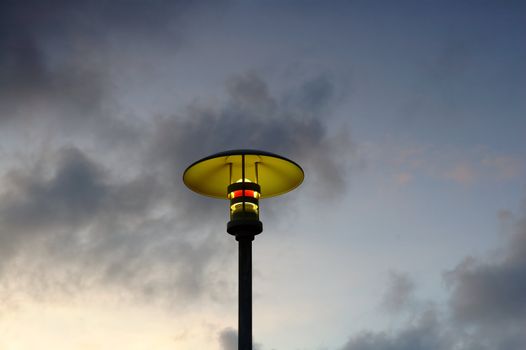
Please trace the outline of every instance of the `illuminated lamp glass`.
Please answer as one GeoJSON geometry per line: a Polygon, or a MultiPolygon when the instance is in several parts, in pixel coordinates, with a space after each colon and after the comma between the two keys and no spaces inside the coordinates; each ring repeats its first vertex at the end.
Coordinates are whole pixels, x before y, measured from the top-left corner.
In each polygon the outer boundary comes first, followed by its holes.
{"type": "Polygon", "coordinates": [[[259,200],[283,194],[299,186],[303,180],[304,174],[300,166],[286,158],[269,152],[254,150],[235,150],[215,154],[197,161],[188,167],[184,173],[183,178],[184,183],[192,190],[198,193],[215,198],[228,199],[230,203],[230,221],[227,226],[227,231],[235,235],[248,230],[252,232],[261,233],[262,225],[259,219],[259,200]]]}

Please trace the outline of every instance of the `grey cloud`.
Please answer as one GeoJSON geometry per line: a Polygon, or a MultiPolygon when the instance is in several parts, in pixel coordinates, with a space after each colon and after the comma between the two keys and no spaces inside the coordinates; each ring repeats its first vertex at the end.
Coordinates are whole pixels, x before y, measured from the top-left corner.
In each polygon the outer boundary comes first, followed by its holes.
{"type": "MultiPolygon", "coordinates": [[[[341,190],[345,183],[345,166],[334,155],[339,148],[345,153],[350,147],[348,135],[334,136],[327,128],[324,118],[330,113],[335,87],[330,79],[323,76],[304,82],[299,87],[277,97],[273,96],[267,84],[255,72],[232,78],[227,84],[227,101],[219,106],[195,105],[188,107],[187,114],[154,120],[153,133],[147,126],[141,130],[141,145],[135,154],[141,163],[136,178],[123,180],[112,166],[102,166],[95,158],[74,147],[61,149],[57,154],[37,162],[46,165],[12,170],[5,179],[8,191],[2,194],[0,209],[0,233],[3,279],[26,277],[41,286],[71,290],[101,286],[123,288],[136,295],[178,304],[205,296],[221,301],[229,298],[228,294],[218,292],[219,285],[225,286],[224,272],[214,271],[214,264],[228,265],[231,250],[222,228],[211,231],[210,222],[226,221],[227,209],[222,203],[197,196],[182,185],[181,178],[184,168],[198,158],[220,150],[236,148],[260,148],[289,156],[298,161],[320,186],[321,191],[341,190]],[[15,276],[9,276],[10,266],[15,261],[27,270],[15,276]],[[145,155],[140,150],[143,145],[150,145],[145,155]],[[53,267],[41,273],[41,266],[53,267]],[[306,101],[311,99],[318,101],[315,105],[306,101]]],[[[46,289],[28,287],[27,290],[41,291],[46,289]]]]}
{"type": "Polygon", "coordinates": [[[407,274],[391,271],[389,274],[389,285],[383,297],[382,308],[391,313],[398,313],[408,307],[412,300],[415,288],[414,282],[411,279],[407,274]]]}
{"type": "Polygon", "coordinates": [[[94,119],[107,119],[108,109],[112,106],[113,83],[111,77],[112,67],[125,65],[121,57],[116,63],[110,56],[115,47],[124,47],[132,43],[136,45],[155,45],[158,41],[169,42],[169,47],[174,48],[181,44],[181,28],[187,16],[191,17],[193,11],[203,8],[220,11],[228,1],[205,1],[197,2],[182,0],[166,2],[161,0],[71,1],[54,0],[45,2],[30,0],[26,1],[3,1],[0,5],[0,98],[0,122],[8,120],[25,120],[29,118],[58,118],[60,122],[86,123],[94,119]]]}
{"type": "MultiPolygon", "coordinates": [[[[346,186],[346,168],[350,153],[353,149],[347,133],[333,135],[328,129],[326,121],[329,117],[336,87],[333,81],[323,76],[304,82],[299,88],[279,96],[273,96],[267,84],[257,73],[250,72],[231,79],[227,85],[227,101],[218,107],[199,104],[190,107],[186,115],[169,117],[158,121],[150,158],[167,170],[167,177],[178,184],[185,167],[199,158],[224,150],[245,148],[262,149],[290,157],[303,166],[308,177],[312,178],[320,193],[339,194],[346,186]]],[[[188,211],[201,216],[203,212],[211,210],[212,201],[198,202],[196,196],[185,190],[178,193],[177,197],[190,205],[188,211]]]]}
{"type": "Polygon", "coordinates": [[[237,333],[234,329],[230,328],[225,328],[227,329],[222,330],[219,335],[219,341],[221,349],[222,350],[237,350],[238,344],[238,337],[237,333]]]}
{"type": "MultiPolygon", "coordinates": [[[[224,328],[219,334],[219,342],[221,350],[238,350],[238,335],[237,331],[231,328],[224,328]]],[[[257,343],[253,343],[253,350],[261,350],[261,345],[257,343]]]]}
{"type": "Polygon", "coordinates": [[[144,175],[128,180],[117,180],[110,171],[76,148],[65,148],[45,161],[52,163],[49,169],[37,169],[33,171],[12,171],[8,177],[10,191],[2,194],[0,207],[1,277],[9,285],[28,284],[23,290],[29,294],[47,295],[101,287],[122,289],[133,295],[181,307],[205,294],[219,301],[226,299],[216,286],[225,284],[220,272],[213,270],[214,264],[227,265],[226,258],[231,252],[219,235],[210,235],[204,227],[200,233],[184,231],[172,215],[174,208],[166,205],[164,192],[154,176],[144,175]],[[159,217],[155,210],[162,206],[166,214],[159,217]],[[25,273],[14,275],[10,272],[23,268],[25,273]]]}
{"type": "Polygon", "coordinates": [[[178,26],[184,24],[184,16],[202,8],[219,9],[228,2],[152,1],[132,0],[76,2],[55,0],[46,2],[30,1],[7,1],[0,4],[0,120],[10,133],[13,122],[30,120],[33,133],[45,138],[50,135],[38,132],[34,126],[45,125],[53,136],[68,132],[68,138],[52,140],[60,144],[84,135],[90,141],[103,135],[112,141],[124,134],[132,136],[134,144],[128,149],[97,147],[111,156],[127,156],[133,152],[138,177],[124,180],[114,173],[117,169],[100,165],[100,154],[88,155],[79,148],[65,148],[49,158],[45,169],[19,167],[4,178],[7,192],[0,194],[0,277],[4,280],[26,278],[41,291],[47,288],[82,289],[98,286],[122,288],[143,296],[183,303],[204,295],[221,301],[225,293],[217,293],[216,285],[225,282],[213,266],[219,261],[227,265],[230,251],[222,228],[212,234],[208,221],[227,217],[227,206],[192,194],[181,183],[182,172],[188,164],[199,158],[221,150],[236,148],[259,148],[289,156],[298,161],[320,186],[320,192],[339,192],[346,183],[345,164],[335,158],[352,149],[346,132],[334,136],[327,123],[338,89],[333,79],[323,75],[303,82],[296,88],[275,96],[263,78],[253,72],[235,77],[226,83],[227,102],[219,105],[194,104],[182,115],[144,121],[140,128],[128,128],[130,121],[122,122],[112,112],[114,81],[111,52],[131,42],[138,45],[152,40],[169,40],[172,47],[181,44],[178,26]],[[26,270],[14,275],[14,263],[26,270]],[[142,149],[149,146],[149,154],[143,154],[142,149]]]}
{"type": "Polygon", "coordinates": [[[451,343],[443,333],[441,326],[434,312],[432,311],[427,311],[413,324],[408,326],[398,333],[394,334],[380,333],[363,333],[349,340],[349,341],[341,350],[442,350],[451,349],[451,343]]]}
{"type": "MultiPolygon", "coordinates": [[[[507,249],[498,256],[485,259],[467,258],[453,270],[445,273],[445,279],[451,289],[446,310],[430,309],[417,315],[417,321],[412,321],[416,315],[410,314],[408,323],[396,332],[364,332],[351,338],[341,350],[396,350],[421,349],[494,350],[518,350],[526,348],[526,285],[526,218],[521,218],[517,224],[517,231],[509,240],[507,249]]],[[[383,302],[384,306],[390,305],[399,310],[408,307],[406,301],[413,292],[414,287],[406,275],[392,275],[392,279],[383,302]]]]}
{"type": "Polygon", "coordinates": [[[496,261],[478,261],[472,258],[467,259],[452,271],[445,275],[452,288],[451,305],[455,319],[468,324],[490,324],[494,325],[518,323],[526,324],[526,226],[522,222],[518,230],[511,239],[506,255],[496,261]]]}
{"type": "MultiPolygon", "coordinates": [[[[191,106],[186,116],[175,116],[161,120],[158,125],[157,143],[155,153],[173,164],[185,164],[198,158],[219,150],[241,148],[259,148],[295,156],[304,155],[309,152],[317,152],[320,147],[325,151],[331,150],[332,142],[339,142],[332,139],[323,120],[329,116],[321,114],[322,105],[328,104],[332,96],[333,85],[327,82],[324,89],[320,89],[318,98],[319,104],[313,109],[312,101],[307,103],[303,98],[299,99],[291,107],[290,97],[283,99],[271,95],[265,82],[260,76],[254,73],[248,73],[231,79],[227,86],[228,101],[222,106],[217,107],[202,105],[191,106]]],[[[301,96],[312,82],[308,81],[294,93],[301,96]]],[[[337,168],[329,153],[325,154],[330,160],[330,165],[337,168]]],[[[328,114],[330,110],[323,110],[328,114]]]]}
{"type": "Polygon", "coordinates": [[[111,210],[120,213],[134,213],[144,211],[151,200],[151,196],[155,191],[154,183],[147,184],[146,179],[139,179],[123,185],[113,185],[109,183],[104,169],[76,148],[64,148],[59,152],[56,168],[50,178],[46,178],[44,174],[12,171],[8,177],[13,189],[4,196],[0,210],[3,229],[15,232],[41,230],[48,227],[61,226],[75,227],[79,226],[103,213],[107,213],[111,210]]]}
{"type": "Polygon", "coordinates": [[[29,169],[12,170],[6,177],[5,187],[10,189],[2,194],[0,203],[0,238],[4,261],[9,256],[14,255],[32,242],[43,240],[51,242],[55,239],[64,239],[59,235],[66,235],[103,222],[116,222],[147,212],[154,201],[154,197],[158,192],[156,182],[150,177],[139,178],[123,183],[113,183],[107,170],[76,148],[63,148],[57,153],[40,162],[53,164],[47,167],[36,165],[29,169]]]}
{"type": "Polygon", "coordinates": [[[297,92],[290,94],[287,98],[289,107],[294,109],[297,106],[301,106],[299,113],[306,114],[313,116],[321,116],[329,110],[330,110],[330,104],[341,97],[332,80],[328,75],[322,75],[306,81],[297,92]]]}
{"type": "Polygon", "coordinates": [[[106,82],[104,82],[102,65],[92,62],[94,56],[87,50],[83,50],[79,38],[68,37],[70,27],[82,22],[73,20],[75,13],[68,2],[54,1],[45,3],[34,1],[25,2],[5,1],[0,7],[0,78],[3,82],[0,88],[0,120],[19,118],[25,119],[32,115],[42,115],[44,111],[54,113],[61,112],[73,117],[78,114],[85,116],[98,108],[106,91],[106,82]],[[46,47],[50,45],[49,40],[58,40],[65,51],[60,59],[51,57],[51,52],[46,47]]]}
{"type": "Polygon", "coordinates": [[[6,186],[9,190],[2,195],[0,205],[0,238],[3,260],[15,253],[19,245],[46,235],[50,230],[83,224],[98,212],[108,193],[108,189],[103,183],[101,170],[76,149],[68,149],[63,151],[59,158],[56,171],[49,179],[37,169],[22,171],[11,171],[6,180],[6,186]]]}
{"type": "Polygon", "coordinates": [[[108,92],[108,83],[105,76],[105,70],[101,62],[90,62],[94,56],[78,49],[63,61],[55,65],[49,62],[45,52],[40,49],[34,39],[26,38],[21,38],[11,45],[15,47],[4,54],[10,56],[0,60],[0,77],[4,83],[0,86],[0,120],[26,120],[33,117],[44,116],[56,118],[60,116],[65,120],[73,120],[80,121],[89,116],[97,116],[101,114],[101,109],[108,92]]]}

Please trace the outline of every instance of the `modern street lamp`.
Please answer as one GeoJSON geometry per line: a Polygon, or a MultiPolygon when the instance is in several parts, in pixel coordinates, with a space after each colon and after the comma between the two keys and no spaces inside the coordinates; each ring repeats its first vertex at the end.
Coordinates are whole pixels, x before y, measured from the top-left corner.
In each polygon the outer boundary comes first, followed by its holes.
{"type": "Polygon", "coordinates": [[[192,190],[200,194],[211,197],[230,200],[230,220],[227,225],[227,232],[235,237],[239,244],[239,267],[238,350],[252,350],[252,242],[255,236],[263,231],[263,227],[259,217],[259,200],[283,194],[299,186],[304,179],[304,172],[298,164],[284,157],[268,152],[256,150],[232,150],[211,155],[195,162],[186,169],[183,175],[183,182],[192,190]]]}

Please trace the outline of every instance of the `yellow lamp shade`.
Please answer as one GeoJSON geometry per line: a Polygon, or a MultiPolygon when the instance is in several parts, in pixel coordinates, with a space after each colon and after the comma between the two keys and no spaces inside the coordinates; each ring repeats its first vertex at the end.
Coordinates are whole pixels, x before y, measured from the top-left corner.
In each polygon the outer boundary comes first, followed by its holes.
{"type": "Polygon", "coordinates": [[[268,152],[256,150],[233,150],[215,154],[204,158],[190,165],[183,174],[183,182],[192,190],[200,194],[216,198],[229,199],[227,189],[229,185],[238,182],[248,182],[257,183],[261,189],[261,198],[266,198],[283,194],[299,186],[304,178],[304,172],[298,164],[284,157],[268,152]]]}

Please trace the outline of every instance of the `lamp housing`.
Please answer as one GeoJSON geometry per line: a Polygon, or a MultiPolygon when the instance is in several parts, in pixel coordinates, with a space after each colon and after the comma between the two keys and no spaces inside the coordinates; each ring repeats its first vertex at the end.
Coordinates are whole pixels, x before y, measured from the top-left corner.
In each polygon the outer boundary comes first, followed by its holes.
{"type": "Polygon", "coordinates": [[[299,165],[284,157],[265,151],[243,149],[223,152],[212,155],[195,162],[186,169],[183,175],[183,181],[191,190],[204,195],[216,198],[226,199],[230,201],[230,220],[227,225],[227,232],[235,236],[255,235],[262,232],[262,224],[259,219],[260,208],[259,199],[276,196],[288,192],[300,185],[304,177],[303,171],[299,165]]]}

